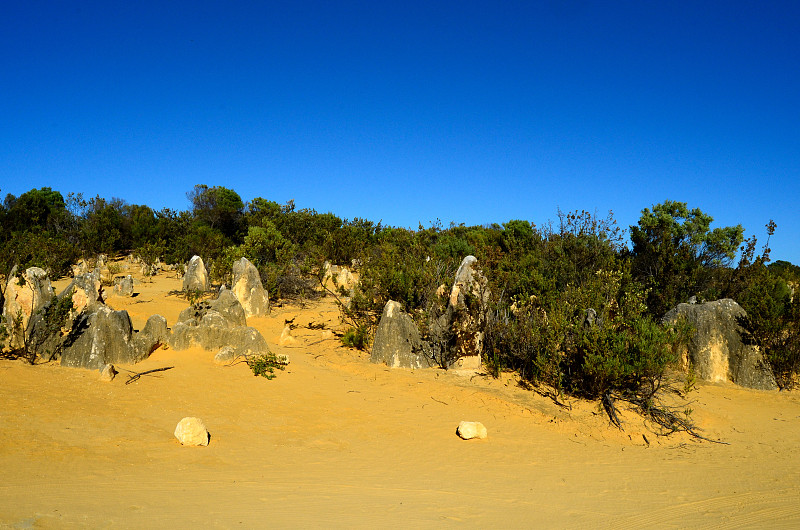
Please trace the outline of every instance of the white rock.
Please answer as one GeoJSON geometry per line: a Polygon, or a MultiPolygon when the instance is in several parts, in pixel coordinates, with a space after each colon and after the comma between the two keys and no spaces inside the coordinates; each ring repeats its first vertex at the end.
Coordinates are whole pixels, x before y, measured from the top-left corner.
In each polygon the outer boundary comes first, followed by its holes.
{"type": "Polygon", "coordinates": [[[486,427],[481,422],[473,422],[461,421],[457,429],[457,435],[466,440],[475,438],[486,439],[488,435],[486,427]]]}
{"type": "Polygon", "coordinates": [[[195,446],[207,446],[209,442],[209,434],[202,420],[195,417],[186,417],[179,422],[175,430],[174,435],[182,445],[195,446]]]}

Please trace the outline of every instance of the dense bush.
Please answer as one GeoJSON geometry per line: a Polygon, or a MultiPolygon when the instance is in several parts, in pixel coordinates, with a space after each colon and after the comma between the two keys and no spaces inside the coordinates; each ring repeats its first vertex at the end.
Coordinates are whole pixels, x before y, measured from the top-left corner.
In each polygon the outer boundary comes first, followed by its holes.
{"type": "MultiPolygon", "coordinates": [[[[232,283],[232,263],[244,255],[256,266],[271,298],[319,296],[325,262],[357,267],[361,280],[351,293],[340,292],[344,319],[352,329],[343,340],[353,347],[368,348],[385,303],[390,299],[401,303],[429,340],[450,341],[453,336],[433,336],[430,324],[445,311],[446,301],[435,294],[442,284],[448,291],[462,258],[474,254],[489,282],[493,301],[487,318],[479,320],[484,336],[484,362],[496,373],[503,369],[517,369],[527,382],[549,384],[558,392],[597,398],[652,395],[672,358],[670,345],[687,335],[658,325],[665,311],[695,295],[704,300],[731,296],[747,310],[747,339],[761,346],[782,387],[791,386],[800,367],[800,297],[793,294],[800,283],[800,268],[787,262],[769,263],[768,240],[760,257],[755,258],[755,237],[744,241],[742,226],[711,228],[712,217],[681,202],[669,201],[644,209],[638,223],[630,228],[630,249],[611,213],[604,217],[584,211],[557,214],[557,220],[538,227],[524,219],[483,226],[452,225],[444,229],[439,222],[415,230],[385,226],[362,219],[344,220],[331,213],[296,208],[292,200],[283,205],[258,197],[246,204],[235,191],[219,186],[197,185],[187,195],[191,209],[154,211],[147,206],[70,194],[66,197],[47,187],[8,197],[0,206],[0,275],[7,275],[13,266],[42,266],[54,276],[66,275],[77,258],[134,251],[149,265],[159,257],[165,262],[184,263],[196,253],[205,259],[216,282],[232,283]],[[738,266],[731,265],[742,242],[738,266]]],[[[768,232],[771,237],[776,227],[770,222],[768,232]]]]}

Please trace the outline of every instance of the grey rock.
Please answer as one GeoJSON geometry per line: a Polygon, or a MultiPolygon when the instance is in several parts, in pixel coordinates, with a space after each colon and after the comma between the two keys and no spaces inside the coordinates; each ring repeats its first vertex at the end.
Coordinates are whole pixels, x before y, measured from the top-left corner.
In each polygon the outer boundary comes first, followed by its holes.
{"type": "Polygon", "coordinates": [[[429,358],[424,353],[427,346],[422,339],[418,328],[409,315],[403,311],[401,305],[394,301],[388,301],[384,308],[375,337],[370,360],[374,363],[383,363],[394,368],[400,367],[413,369],[426,368],[430,366],[429,358]]]}
{"type": "Polygon", "coordinates": [[[173,328],[170,343],[177,351],[197,345],[209,350],[215,350],[228,346],[233,347],[237,355],[246,356],[268,352],[269,348],[263,336],[254,328],[246,326],[246,320],[243,308],[231,291],[224,290],[214,302],[201,302],[182,311],[176,324],[173,328]]]}
{"type": "Polygon", "coordinates": [[[191,258],[187,266],[183,280],[182,289],[184,291],[193,291],[197,290],[205,292],[209,289],[209,280],[208,273],[201,257],[196,255],[191,258]]]}
{"type": "Polygon", "coordinates": [[[133,363],[137,361],[135,354],[130,346],[133,331],[128,311],[115,311],[105,306],[101,306],[91,313],[84,312],[78,315],[73,323],[73,328],[63,346],[61,354],[61,362],[62,366],[96,369],[102,368],[105,364],[114,363],[133,363]]]}
{"type": "Polygon", "coordinates": [[[129,358],[134,362],[139,362],[147,358],[160,346],[169,343],[170,334],[167,325],[166,319],[160,315],[152,315],[146,323],[144,328],[135,334],[130,344],[131,350],[129,358]]]}
{"type": "Polygon", "coordinates": [[[103,304],[101,285],[100,281],[92,274],[83,274],[75,276],[68,286],[58,295],[60,299],[67,295],[71,296],[73,301],[73,310],[77,313],[83,312],[84,310],[93,311],[98,307],[103,304]]]}
{"type": "Polygon", "coordinates": [[[248,259],[243,257],[233,264],[233,273],[234,277],[232,291],[244,309],[246,316],[261,316],[269,314],[269,300],[256,267],[248,259]]]}
{"type": "Polygon", "coordinates": [[[228,363],[232,361],[236,358],[236,353],[235,349],[231,346],[226,346],[221,348],[214,358],[214,361],[219,364],[224,364],[228,363]]]}
{"type": "Polygon", "coordinates": [[[121,296],[127,297],[131,297],[134,293],[134,283],[133,279],[131,275],[126,275],[128,276],[123,276],[114,278],[114,286],[113,290],[114,294],[121,296]]]}
{"type": "Polygon", "coordinates": [[[723,299],[712,302],[689,304],[682,303],[668,312],[662,321],[671,324],[682,318],[689,322],[696,330],[686,350],[681,353],[685,363],[691,363],[698,377],[708,382],[729,381],[744,387],[765,390],[777,390],[775,378],[757,346],[746,344],[741,339],[742,329],[737,320],[746,316],[746,312],[732,299],[723,299]]]}
{"type": "Polygon", "coordinates": [[[115,377],[118,373],[115,368],[112,364],[105,364],[100,370],[101,374],[100,376],[100,380],[106,382],[111,382],[115,377]]]}

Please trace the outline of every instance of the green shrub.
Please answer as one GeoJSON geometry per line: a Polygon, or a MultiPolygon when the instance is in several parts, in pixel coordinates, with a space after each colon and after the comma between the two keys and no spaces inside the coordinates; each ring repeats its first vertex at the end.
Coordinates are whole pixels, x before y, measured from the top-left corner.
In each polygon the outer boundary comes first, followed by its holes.
{"type": "Polygon", "coordinates": [[[370,331],[368,327],[364,325],[349,328],[341,338],[341,341],[344,346],[361,350],[367,350],[370,344],[370,331]]]}
{"type": "Polygon", "coordinates": [[[285,371],[287,363],[285,359],[277,356],[273,352],[269,352],[261,355],[248,358],[246,362],[255,376],[262,376],[269,380],[274,379],[277,374],[273,371],[276,369],[285,371]]]}

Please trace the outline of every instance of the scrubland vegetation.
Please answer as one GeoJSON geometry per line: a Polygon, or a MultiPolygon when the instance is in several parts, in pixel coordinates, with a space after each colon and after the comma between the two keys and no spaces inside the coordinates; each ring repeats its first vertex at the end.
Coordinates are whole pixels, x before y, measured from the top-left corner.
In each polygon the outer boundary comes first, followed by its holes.
{"type": "MultiPolygon", "coordinates": [[[[590,212],[558,212],[555,220],[539,227],[523,219],[485,226],[432,225],[414,230],[387,226],[364,219],[348,219],[259,198],[245,203],[233,189],[198,185],[187,194],[192,209],[154,211],[146,205],[131,205],[120,199],[89,198],[42,188],[6,198],[0,209],[0,275],[8,275],[14,265],[42,267],[54,276],[66,275],[78,258],[135,253],[147,266],[156,262],[184,263],[196,253],[205,259],[216,282],[231,283],[233,261],[245,255],[258,269],[271,299],[320,297],[325,262],[352,267],[359,272],[359,282],[352,291],[337,289],[344,321],[353,328],[344,337],[348,345],[367,349],[386,301],[399,301],[426,334],[426,323],[444,309],[436,288],[450,286],[462,258],[473,254],[489,283],[490,305],[476,324],[484,334],[483,362],[491,371],[514,370],[532,384],[544,383],[557,392],[602,400],[627,399],[647,409],[659,387],[666,367],[675,362],[673,345],[687,339],[692,330],[662,326],[664,312],[694,296],[700,301],[731,297],[747,310],[747,338],[761,347],[781,387],[792,387],[800,367],[800,297],[793,295],[800,280],[800,267],[781,261],[770,263],[769,241],[761,245],[753,238],[745,239],[742,226],[712,228],[712,217],[683,203],[668,201],[644,209],[638,222],[627,231],[618,226],[611,213],[604,217],[590,212]]],[[[771,220],[766,228],[770,237],[777,228],[771,220]]]]}

